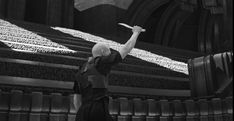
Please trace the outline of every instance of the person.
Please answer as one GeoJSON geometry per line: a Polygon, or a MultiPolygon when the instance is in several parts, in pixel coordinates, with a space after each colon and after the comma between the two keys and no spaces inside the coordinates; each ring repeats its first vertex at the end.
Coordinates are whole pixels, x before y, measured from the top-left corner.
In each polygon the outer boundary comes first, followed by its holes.
{"type": "Polygon", "coordinates": [[[76,95],[75,98],[77,102],[79,96],[77,95],[80,94],[81,96],[81,106],[80,106],[76,116],[76,121],[113,121],[109,113],[108,106],[109,98],[107,94],[108,92],[107,88],[108,82],[108,76],[111,70],[112,66],[113,66],[121,62],[134,47],[136,43],[136,41],[139,35],[142,31],[143,30],[140,26],[135,26],[131,29],[133,33],[130,39],[124,44],[119,51],[113,50],[110,49],[109,46],[104,44],[100,43],[95,44],[92,49],[92,57],[89,57],[87,62],[80,68],[78,73],[76,74],[77,78],[77,79],[74,84],[74,89],[76,95]]]}

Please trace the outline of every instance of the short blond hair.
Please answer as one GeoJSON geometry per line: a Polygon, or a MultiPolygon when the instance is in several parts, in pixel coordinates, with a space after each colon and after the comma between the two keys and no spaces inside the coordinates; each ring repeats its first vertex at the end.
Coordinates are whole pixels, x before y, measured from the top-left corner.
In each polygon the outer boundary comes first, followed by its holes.
{"type": "Polygon", "coordinates": [[[108,51],[110,49],[109,46],[103,43],[98,43],[94,45],[92,49],[92,55],[93,57],[102,56],[103,54],[103,52],[108,51]]]}

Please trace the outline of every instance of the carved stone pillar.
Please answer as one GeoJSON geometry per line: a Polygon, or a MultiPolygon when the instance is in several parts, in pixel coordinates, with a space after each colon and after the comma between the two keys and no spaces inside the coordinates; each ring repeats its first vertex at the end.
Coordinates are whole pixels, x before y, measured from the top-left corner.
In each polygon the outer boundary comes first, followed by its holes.
{"type": "Polygon", "coordinates": [[[225,33],[225,46],[229,49],[233,49],[233,0],[225,0],[223,1],[224,3],[224,11],[225,9],[224,18],[224,26],[225,28],[224,27],[225,31],[224,29],[225,33]]]}
{"type": "Polygon", "coordinates": [[[211,48],[210,52],[219,52],[228,51],[232,49],[233,48],[232,43],[233,45],[232,34],[232,27],[233,23],[232,21],[233,15],[232,4],[232,0],[202,0],[202,6],[204,9],[209,11],[210,17],[209,16],[210,21],[206,22],[208,26],[210,23],[210,27],[205,27],[207,28],[205,29],[210,28],[210,32],[205,35],[208,37],[209,37],[212,43],[212,50],[211,48]]]}

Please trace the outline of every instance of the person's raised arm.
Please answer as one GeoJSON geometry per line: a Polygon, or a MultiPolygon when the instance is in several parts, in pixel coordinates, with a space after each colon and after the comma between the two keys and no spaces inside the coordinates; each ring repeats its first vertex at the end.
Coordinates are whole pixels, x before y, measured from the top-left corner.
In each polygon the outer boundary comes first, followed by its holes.
{"type": "Polygon", "coordinates": [[[119,51],[119,52],[121,56],[123,60],[134,47],[136,43],[136,41],[139,35],[142,31],[142,28],[138,26],[134,26],[132,30],[133,33],[131,37],[124,45],[119,51]]]}

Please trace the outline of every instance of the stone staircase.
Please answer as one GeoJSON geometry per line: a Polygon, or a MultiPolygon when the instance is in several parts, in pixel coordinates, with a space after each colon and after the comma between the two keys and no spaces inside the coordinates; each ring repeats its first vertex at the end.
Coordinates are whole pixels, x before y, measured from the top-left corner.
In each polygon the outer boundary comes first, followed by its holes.
{"type": "MultiPolygon", "coordinates": [[[[84,63],[87,57],[91,56],[90,50],[94,44],[85,40],[53,29],[47,26],[37,24],[11,20],[4,20],[0,19],[0,102],[0,121],[74,121],[77,109],[74,107],[72,86],[76,78],[74,74],[82,63],[84,63]]],[[[110,112],[117,121],[171,121],[180,121],[184,120],[189,121],[195,121],[199,120],[204,121],[227,121],[232,118],[232,97],[223,98],[211,97],[213,98],[195,99],[190,96],[190,83],[187,75],[147,62],[131,56],[128,56],[123,62],[113,68],[111,72],[109,85],[110,95],[110,112]]],[[[181,62],[186,62],[190,58],[201,55],[201,54],[190,52],[185,52],[161,47],[155,48],[148,45],[151,51],[181,62]]]]}

